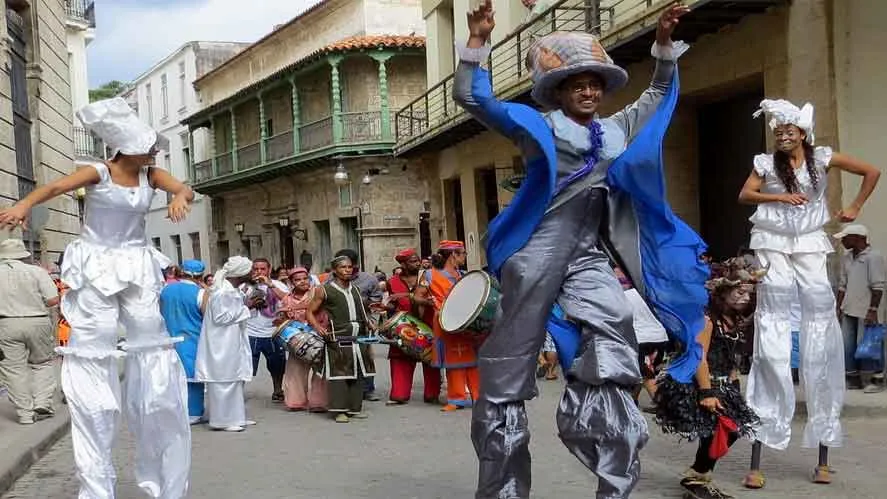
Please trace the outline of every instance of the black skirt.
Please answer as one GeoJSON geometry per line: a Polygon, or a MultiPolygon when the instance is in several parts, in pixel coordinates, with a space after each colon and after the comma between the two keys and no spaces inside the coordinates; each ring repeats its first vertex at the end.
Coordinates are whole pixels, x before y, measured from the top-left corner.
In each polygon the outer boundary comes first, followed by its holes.
{"type": "MultiPolygon", "coordinates": [[[[696,383],[679,383],[665,372],[657,381],[657,387],[654,399],[656,406],[655,420],[664,433],[677,435],[690,441],[711,436],[717,425],[717,414],[710,412],[699,404],[699,393],[696,383]]],[[[724,408],[724,414],[737,424],[739,434],[746,437],[753,437],[755,429],[761,421],[747,405],[740,391],[739,380],[733,382],[712,383],[712,388],[718,391],[717,396],[724,408]]]]}

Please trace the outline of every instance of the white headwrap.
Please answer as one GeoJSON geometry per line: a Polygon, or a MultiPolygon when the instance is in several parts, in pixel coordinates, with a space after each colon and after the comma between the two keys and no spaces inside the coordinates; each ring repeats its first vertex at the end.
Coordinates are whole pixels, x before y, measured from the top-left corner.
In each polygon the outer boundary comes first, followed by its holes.
{"type": "Polygon", "coordinates": [[[247,276],[252,270],[253,264],[251,260],[242,256],[234,256],[229,258],[221,269],[214,274],[214,282],[212,288],[214,290],[220,289],[227,278],[231,277],[233,278],[247,276]]]}
{"type": "Polygon", "coordinates": [[[809,102],[804,104],[803,107],[799,108],[790,102],[782,99],[776,100],[765,99],[760,104],[760,109],[753,114],[754,119],[758,117],[763,113],[770,117],[769,126],[772,130],[781,125],[790,124],[794,125],[803,130],[807,136],[807,140],[812,146],[815,142],[814,131],[814,108],[809,102]]]}
{"type": "Polygon", "coordinates": [[[140,121],[138,117],[125,100],[119,97],[103,100],[92,103],[79,110],[76,115],[85,128],[103,140],[106,145],[112,149],[112,155],[119,153],[127,155],[139,155],[148,154],[153,147],[165,150],[169,150],[169,141],[146,124],[140,121]]]}

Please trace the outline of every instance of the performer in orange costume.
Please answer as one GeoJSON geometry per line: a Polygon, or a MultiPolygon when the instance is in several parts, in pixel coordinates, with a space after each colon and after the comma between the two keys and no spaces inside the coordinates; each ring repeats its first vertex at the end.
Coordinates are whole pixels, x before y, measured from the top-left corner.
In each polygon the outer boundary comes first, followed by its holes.
{"type": "Polygon", "coordinates": [[[440,410],[447,412],[471,406],[473,401],[479,397],[480,382],[477,364],[477,351],[480,343],[476,337],[465,335],[446,333],[441,329],[439,322],[439,314],[443,303],[450,291],[462,275],[460,267],[464,265],[467,257],[464,243],[457,241],[441,241],[438,251],[433,257],[433,268],[425,271],[421,281],[422,285],[429,290],[435,307],[427,311],[424,320],[433,327],[436,343],[433,362],[434,366],[446,369],[447,391],[447,404],[440,410]]]}

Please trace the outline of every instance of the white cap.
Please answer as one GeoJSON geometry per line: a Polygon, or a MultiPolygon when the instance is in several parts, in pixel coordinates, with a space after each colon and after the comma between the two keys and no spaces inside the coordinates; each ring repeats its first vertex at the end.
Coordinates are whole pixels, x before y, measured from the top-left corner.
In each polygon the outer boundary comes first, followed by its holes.
{"type": "Polygon", "coordinates": [[[776,100],[766,99],[760,103],[760,109],[753,113],[753,117],[758,118],[762,113],[771,119],[768,124],[772,130],[781,125],[791,124],[796,126],[805,132],[808,141],[811,145],[815,144],[814,125],[814,109],[811,103],[806,103],[800,108],[788,101],[781,99],[776,100]]]}
{"type": "Polygon", "coordinates": [[[837,239],[841,239],[847,236],[855,235],[857,236],[868,237],[868,228],[861,224],[851,224],[844,226],[842,230],[832,236],[837,239]]]}

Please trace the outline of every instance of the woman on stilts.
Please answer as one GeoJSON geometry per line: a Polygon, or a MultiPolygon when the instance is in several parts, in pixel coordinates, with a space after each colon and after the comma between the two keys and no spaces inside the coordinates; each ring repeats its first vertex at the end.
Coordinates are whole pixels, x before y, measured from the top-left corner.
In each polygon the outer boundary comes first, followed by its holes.
{"type": "Polygon", "coordinates": [[[813,105],[807,103],[801,109],[786,100],[764,100],[755,116],[766,114],[775,143],[775,153],[755,155],[753,169],[739,195],[740,202],[759,206],[750,220],[753,224],[750,247],[767,274],[758,285],[753,360],[748,380],[747,401],[762,421],[753,450],[750,469],[744,483],[747,488],[760,489],[765,483],[761,465],[762,444],[778,450],[786,449],[790,440],[795,398],[790,366],[791,340],[790,312],[793,299],[799,299],[801,306],[800,344],[800,373],[805,389],[808,418],[803,437],[803,448],[819,448],[819,460],[813,474],[813,483],[831,483],[828,461],[828,448],[842,446],[842,432],[840,418],[845,388],[844,358],[842,333],[837,319],[835,299],[827,273],[827,255],[834,250],[822,227],[832,219],[828,210],[826,196],[829,168],[835,168],[863,177],[859,192],[852,203],[836,215],[841,222],[853,222],[876,186],[880,173],[874,166],[826,147],[814,147],[813,105]]]}

